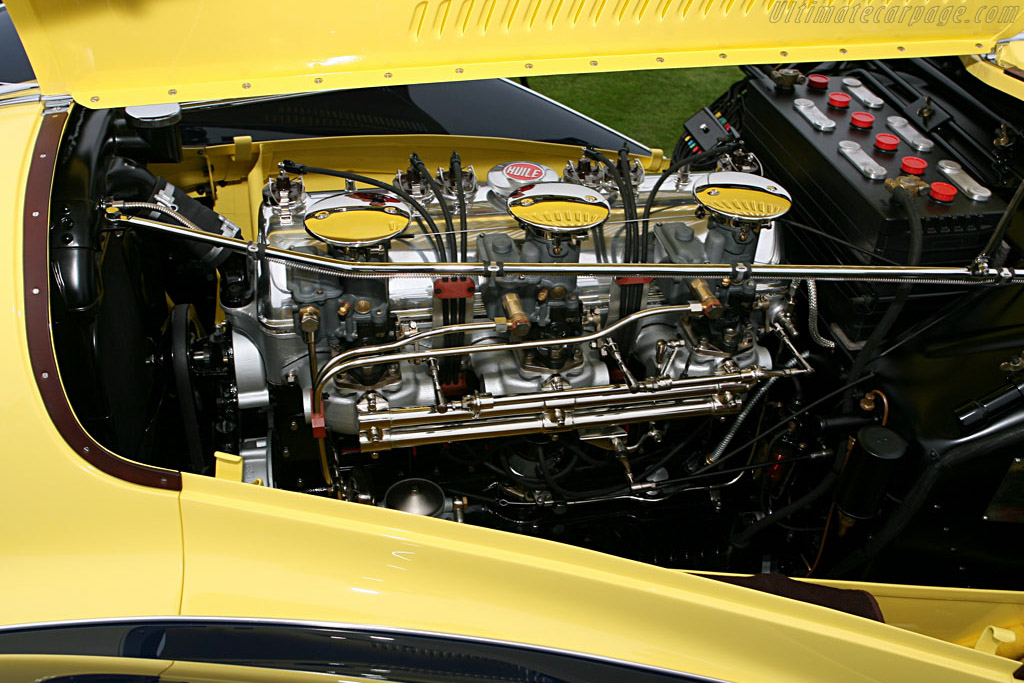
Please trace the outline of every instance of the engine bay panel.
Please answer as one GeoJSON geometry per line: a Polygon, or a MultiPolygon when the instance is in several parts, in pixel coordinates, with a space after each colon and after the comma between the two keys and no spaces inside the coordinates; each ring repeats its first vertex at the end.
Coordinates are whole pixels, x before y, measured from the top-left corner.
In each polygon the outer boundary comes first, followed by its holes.
{"type": "Polygon", "coordinates": [[[106,447],[144,463],[215,476],[224,453],[242,459],[240,481],[558,540],[668,567],[913,581],[1013,588],[1022,562],[1001,556],[997,548],[1024,531],[1013,522],[1016,435],[1024,419],[1017,242],[1023,158],[1006,101],[968,98],[953,63],[910,61],[748,67],[745,78],[686,122],[671,157],[581,146],[436,136],[251,141],[239,135],[233,145],[181,148],[174,116],[137,138],[131,118],[117,110],[75,111],[78,138],[67,140],[57,178],[51,249],[55,346],[72,402],[84,426],[106,447]],[[917,552],[912,571],[896,561],[917,552]]]}

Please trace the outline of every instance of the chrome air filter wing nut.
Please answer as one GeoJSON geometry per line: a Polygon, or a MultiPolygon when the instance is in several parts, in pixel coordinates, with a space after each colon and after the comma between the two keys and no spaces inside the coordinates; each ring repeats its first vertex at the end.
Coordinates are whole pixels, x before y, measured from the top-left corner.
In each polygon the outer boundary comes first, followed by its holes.
{"type": "Polygon", "coordinates": [[[412,214],[410,207],[396,195],[381,189],[360,189],[331,195],[318,200],[309,207],[304,219],[304,227],[311,236],[333,246],[348,248],[373,246],[387,241],[401,234],[409,225],[412,214]]]}
{"type": "Polygon", "coordinates": [[[610,215],[610,204],[597,190],[575,184],[560,182],[552,182],[524,186],[510,195],[507,201],[507,212],[523,225],[552,236],[567,236],[585,232],[604,223],[610,215]]]}
{"type": "Polygon", "coordinates": [[[740,172],[723,171],[709,173],[693,185],[693,196],[695,201],[709,212],[728,219],[747,222],[765,222],[781,217],[792,207],[792,196],[777,183],[758,175],[740,172]]]}

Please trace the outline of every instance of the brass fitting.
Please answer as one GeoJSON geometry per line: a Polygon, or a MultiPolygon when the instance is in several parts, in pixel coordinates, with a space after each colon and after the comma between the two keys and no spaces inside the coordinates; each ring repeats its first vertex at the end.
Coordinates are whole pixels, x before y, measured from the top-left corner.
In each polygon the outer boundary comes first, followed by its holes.
{"type": "Polygon", "coordinates": [[[352,306],[349,302],[342,302],[339,306],[337,311],[339,318],[344,318],[348,315],[351,310],[352,306]]]}
{"type": "Polygon", "coordinates": [[[917,110],[917,115],[926,120],[934,115],[934,111],[932,107],[932,101],[930,96],[926,96],[925,99],[924,106],[917,110]]]}
{"type": "Polygon", "coordinates": [[[357,313],[364,314],[369,312],[372,307],[372,303],[367,299],[361,299],[356,302],[356,306],[355,306],[357,313]]]}
{"type": "Polygon", "coordinates": [[[547,300],[550,292],[547,288],[541,288],[538,292],[536,297],[537,301],[542,303],[547,300]]]}
{"type": "Polygon", "coordinates": [[[530,326],[530,322],[523,307],[520,297],[516,293],[512,292],[504,295],[502,298],[502,304],[507,316],[509,329],[513,338],[522,338],[529,332],[530,326]]]}
{"type": "Polygon", "coordinates": [[[701,304],[704,315],[711,319],[720,319],[724,313],[724,309],[719,299],[712,291],[706,281],[700,278],[696,278],[690,281],[690,287],[699,300],[701,304]]]}
{"type": "Polygon", "coordinates": [[[902,175],[895,178],[887,178],[884,182],[885,187],[891,192],[902,186],[906,190],[913,196],[928,190],[931,185],[920,178],[920,177],[912,175],[902,175]]]}
{"type": "Polygon", "coordinates": [[[1006,123],[1000,123],[1000,129],[999,136],[993,140],[993,145],[997,147],[1006,147],[1013,143],[1013,139],[1008,132],[1008,128],[1006,123]]]}
{"type": "Polygon", "coordinates": [[[312,305],[303,306],[299,311],[299,322],[302,332],[308,335],[312,335],[316,333],[320,325],[320,314],[318,308],[312,305]]]}

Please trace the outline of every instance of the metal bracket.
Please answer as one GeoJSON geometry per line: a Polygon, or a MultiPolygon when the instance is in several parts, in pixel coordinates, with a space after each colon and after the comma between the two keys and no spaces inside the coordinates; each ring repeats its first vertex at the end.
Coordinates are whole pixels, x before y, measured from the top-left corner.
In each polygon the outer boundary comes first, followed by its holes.
{"type": "Polygon", "coordinates": [[[839,143],[839,152],[845,157],[866,177],[872,180],[880,180],[886,177],[887,172],[885,168],[877,163],[864,151],[859,143],[848,140],[844,140],[839,143]]]}
{"type": "Polygon", "coordinates": [[[159,190],[153,197],[154,201],[174,211],[178,211],[178,206],[174,201],[174,186],[168,182],[164,187],[159,190]]]}
{"type": "Polygon", "coordinates": [[[42,115],[46,115],[65,112],[68,111],[74,99],[69,95],[43,95],[39,98],[43,105],[43,110],[42,115]]]}
{"type": "Polygon", "coordinates": [[[751,276],[751,268],[749,264],[738,263],[733,265],[732,268],[731,279],[734,284],[740,284],[746,281],[751,276]]]}
{"type": "Polygon", "coordinates": [[[973,275],[980,276],[985,275],[989,270],[989,264],[988,255],[983,253],[977,256],[971,263],[969,267],[970,270],[973,275]]]}
{"type": "Polygon", "coordinates": [[[938,169],[957,187],[968,197],[973,200],[981,202],[986,201],[991,198],[992,194],[991,190],[983,186],[964,170],[958,162],[951,160],[945,159],[939,161],[937,165],[938,169]]]}
{"type": "Polygon", "coordinates": [[[814,128],[824,132],[831,132],[835,130],[836,126],[836,122],[824,114],[811,100],[804,98],[796,98],[793,103],[795,108],[805,119],[809,121],[814,128]]]}
{"type": "Polygon", "coordinates": [[[267,245],[263,243],[253,242],[247,242],[245,247],[247,256],[252,260],[256,262],[262,262],[265,258],[265,250],[267,245]]]}
{"type": "Polygon", "coordinates": [[[988,654],[995,654],[1000,644],[1011,644],[1016,642],[1017,637],[1015,632],[1009,629],[998,627],[994,625],[989,625],[984,630],[979,637],[974,647],[975,650],[988,654]]]}
{"type": "Polygon", "coordinates": [[[884,101],[863,84],[859,79],[851,77],[846,77],[842,79],[842,83],[850,93],[860,101],[865,107],[878,109],[884,107],[884,101]]]}
{"type": "Polygon", "coordinates": [[[890,116],[886,118],[887,126],[901,137],[912,147],[916,150],[922,152],[929,152],[934,146],[934,142],[915,129],[905,118],[898,116],[890,116]]]}

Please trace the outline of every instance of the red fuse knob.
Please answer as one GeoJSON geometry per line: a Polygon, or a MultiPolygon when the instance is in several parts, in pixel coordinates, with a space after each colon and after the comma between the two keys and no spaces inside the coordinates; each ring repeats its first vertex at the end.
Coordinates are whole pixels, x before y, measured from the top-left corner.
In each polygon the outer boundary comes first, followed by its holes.
{"type": "Polygon", "coordinates": [[[923,174],[928,164],[924,159],[914,156],[907,156],[902,158],[901,163],[901,171],[908,174],[917,175],[923,174]]]}
{"type": "Polygon", "coordinates": [[[875,147],[882,151],[894,151],[897,149],[899,142],[898,136],[886,133],[879,133],[875,139],[875,147]]]}
{"type": "Polygon", "coordinates": [[[810,74],[807,78],[807,83],[810,88],[821,90],[827,89],[829,84],[829,77],[823,74],[810,74]]]}
{"type": "Polygon", "coordinates": [[[952,202],[957,193],[957,188],[949,183],[938,181],[931,184],[929,194],[932,199],[941,202],[952,202]]]}
{"type": "Polygon", "coordinates": [[[867,129],[871,128],[874,122],[874,116],[868,113],[859,111],[853,113],[851,116],[850,125],[856,128],[863,129],[867,129]]]}
{"type": "Polygon", "coordinates": [[[848,108],[851,99],[848,94],[840,92],[833,92],[829,94],[828,104],[833,107],[841,109],[848,108]]]}

